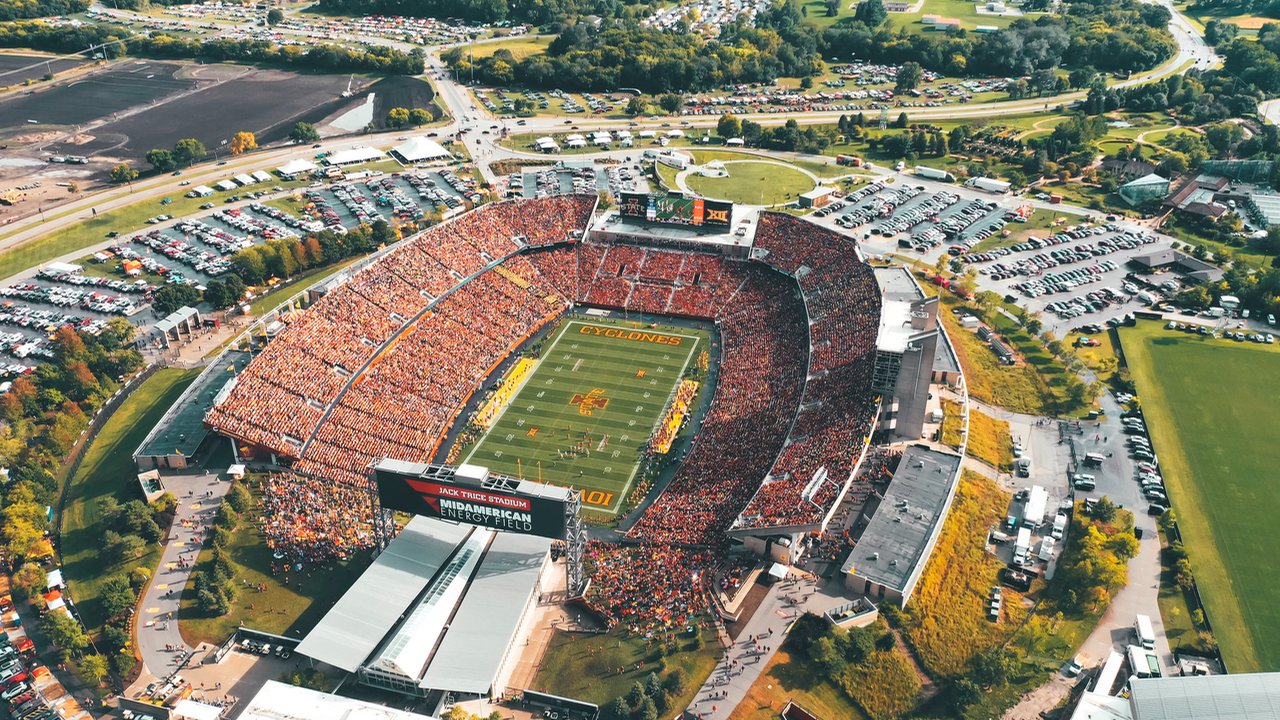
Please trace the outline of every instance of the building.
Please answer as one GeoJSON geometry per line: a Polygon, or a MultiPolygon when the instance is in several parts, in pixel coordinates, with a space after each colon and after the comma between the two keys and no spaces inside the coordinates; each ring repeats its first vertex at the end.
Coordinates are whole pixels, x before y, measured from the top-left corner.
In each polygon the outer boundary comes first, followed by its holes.
{"type": "Polygon", "coordinates": [[[1154,173],[1159,168],[1155,164],[1142,160],[1133,160],[1107,159],[1100,163],[1099,170],[1111,173],[1124,180],[1130,180],[1154,173]]]}
{"type": "Polygon", "coordinates": [[[905,268],[876,268],[875,273],[883,295],[872,388],[883,396],[880,430],[901,439],[918,440],[923,430],[930,383],[934,381],[934,366],[938,353],[941,331],[938,326],[937,315],[939,305],[937,298],[925,298],[905,268]]]}
{"type": "Polygon", "coordinates": [[[1217,194],[1227,188],[1230,182],[1227,178],[1219,176],[1200,175],[1182,180],[1179,185],[1165,201],[1163,205],[1182,211],[1214,218],[1220,217],[1228,212],[1229,208],[1218,201],[1217,194]]]}
{"type": "Polygon", "coordinates": [[[896,600],[905,605],[912,595],[935,544],[955,493],[962,459],[959,455],[936,450],[924,445],[912,445],[906,449],[881,501],[841,569],[849,589],[876,600],[896,600]]]}
{"type": "Polygon", "coordinates": [[[1224,272],[1213,265],[1172,248],[1165,248],[1147,254],[1132,256],[1128,262],[1135,270],[1148,274],[1163,270],[1174,270],[1197,282],[1210,282],[1220,280],[1224,272]]]}
{"type": "Polygon", "coordinates": [[[820,208],[830,203],[834,198],[835,187],[822,186],[799,195],[798,202],[800,208],[820,208]]]}
{"type": "Polygon", "coordinates": [[[1128,683],[1129,697],[1111,695],[1111,688],[1100,683],[1093,691],[1084,693],[1079,706],[1071,716],[1072,720],[1273,720],[1280,716],[1280,672],[1237,674],[1131,678],[1128,683]]]}
{"type": "Polygon", "coordinates": [[[902,13],[909,12],[911,7],[912,3],[900,0],[891,0],[883,3],[884,9],[888,12],[893,12],[902,13]]]}
{"type": "Polygon", "coordinates": [[[1117,193],[1129,206],[1135,206],[1156,199],[1163,199],[1169,194],[1170,186],[1170,180],[1153,173],[1151,173],[1130,181],[1119,187],[1117,193]]]}
{"type": "Polygon", "coordinates": [[[357,675],[363,684],[420,698],[441,691],[460,697],[495,697],[502,694],[514,665],[513,650],[521,644],[549,562],[550,539],[502,532],[415,516],[298,646],[298,653],[357,675]]]}
{"type": "Polygon", "coordinates": [[[1264,227],[1269,227],[1280,224],[1280,195],[1272,193],[1250,193],[1246,200],[1246,207],[1251,219],[1264,227]]]}
{"type": "Polygon", "coordinates": [[[335,694],[319,692],[269,679],[238,716],[240,720],[293,720],[299,718],[310,720],[438,720],[438,718],[345,697],[335,694]]]}
{"type": "Polygon", "coordinates": [[[416,163],[450,159],[453,156],[446,150],[438,143],[426,137],[416,136],[393,148],[389,154],[402,165],[411,165],[416,163]]]}

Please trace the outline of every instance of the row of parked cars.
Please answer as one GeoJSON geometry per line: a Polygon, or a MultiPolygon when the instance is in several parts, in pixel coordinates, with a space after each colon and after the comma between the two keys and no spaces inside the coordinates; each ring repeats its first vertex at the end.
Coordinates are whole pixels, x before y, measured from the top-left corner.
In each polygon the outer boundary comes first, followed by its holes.
{"type": "MultiPolygon", "coordinates": [[[[1128,452],[1135,462],[1135,480],[1140,484],[1143,495],[1150,503],[1148,512],[1153,515],[1161,515],[1169,509],[1170,503],[1158,465],[1157,457],[1153,448],[1140,410],[1131,410],[1124,412],[1121,418],[1124,433],[1128,436],[1126,442],[1128,452]]],[[[1131,401],[1133,396],[1117,396],[1118,401],[1121,397],[1126,397],[1131,401]]]]}
{"type": "Polygon", "coordinates": [[[0,700],[3,700],[9,715],[13,720],[59,720],[55,710],[49,706],[42,694],[34,687],[31,666],[35,657],[34,645],[28,640],[21,649],[13,643],[6,632],[0,631],[0,700]]]}

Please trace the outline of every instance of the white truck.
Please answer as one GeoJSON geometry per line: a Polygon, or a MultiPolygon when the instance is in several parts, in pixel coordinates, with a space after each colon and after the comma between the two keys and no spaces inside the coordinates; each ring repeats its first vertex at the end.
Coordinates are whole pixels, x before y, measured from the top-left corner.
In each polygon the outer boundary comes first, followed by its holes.
{"type": "Polygon", "coordinates": [[[1014,564],[1019,565],[1025,565],[1027,562],[1031,545],[1031,531],[1028,527],[1023,527],[1018,530],[1014,551],[1014,564]]]}
{"type": "Polygon", "coordinates": [[[1051,536],[1057,540],[1061,540],[1063,538],[1068,521],[1068,517],[1066,513],[1060,511],[1055,517],[1051,534],[1051,536]]]}
{"type": "Polygon", "coordinates": [[[913,173],[919,177],[946,182],[954,182],[955,178],[949,172],[925,166],[916,166],[913,173]]]}
{"type": "Polygon", "coordinates": [[[1137,614],[1135,620],[1134,629],[1137,642],[1142,648],[1149,650],[1153,650],[1155,646],[1155,637],[1153,627],[1149,616],[1144,614],[1137,614]]]}

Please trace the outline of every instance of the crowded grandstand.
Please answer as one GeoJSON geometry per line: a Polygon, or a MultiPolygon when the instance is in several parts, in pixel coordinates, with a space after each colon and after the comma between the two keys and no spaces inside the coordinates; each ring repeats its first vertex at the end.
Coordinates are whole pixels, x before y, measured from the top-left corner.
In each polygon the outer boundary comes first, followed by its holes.
{"type": "Polygon", "coordinates": [[[282,317],[285,324],[212,407],[205,421],[257,461],[287,469],[267,483],[267,538],[277,556],[296,563],[327,564],[373,542],[368,468],[382,457],[425,463],[445,457],[451,431],[487,378],[513,353],[576,308],[587,307],[714,322],[719,334],[719,372],[711,403],[672,479],[625,531],[624,543],[592,543],[587,561],[595,579],[587,599],[610,622],[640,628],[686,621],[706,605],[700,587],[731,534],[821,530],[848,489],[877,422],[877,400],[871,382],[882,299],[874,276],[848,237],[786,214],[761,213],[750,260],[732,259],[692,244],[687,250],[601,243],[585,232],[596,209],[596,195],[572,195],[489,204],[410,237],[308,308],[282,317]],[[637,567],[654,568],[656,575],[634,573],[637,567]]]}

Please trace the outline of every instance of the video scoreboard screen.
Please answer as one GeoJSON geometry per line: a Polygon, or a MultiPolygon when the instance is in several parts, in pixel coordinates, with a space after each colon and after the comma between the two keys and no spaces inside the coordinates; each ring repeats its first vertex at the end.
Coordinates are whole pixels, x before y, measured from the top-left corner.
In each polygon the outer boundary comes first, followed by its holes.
{"type": "Polygon", "coordinates": [[[675,193],[666,195],[633,193],[622,193],[620,197],[620,214],[625,217],[638,219],[661,224],[727,229],[731,227],[733,203],[729,202],[690,197],[675,193]]]}

